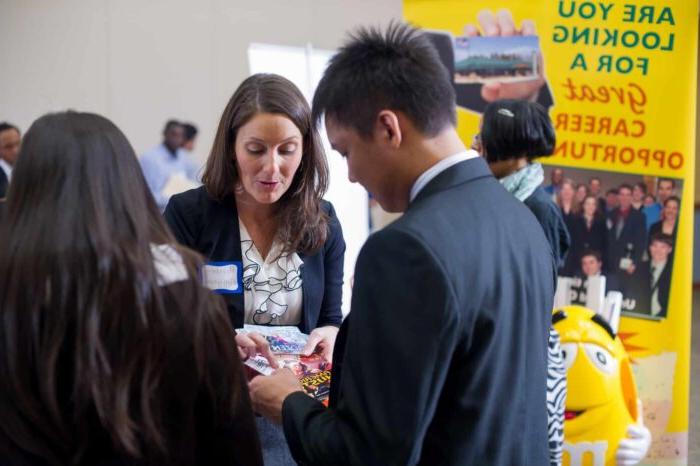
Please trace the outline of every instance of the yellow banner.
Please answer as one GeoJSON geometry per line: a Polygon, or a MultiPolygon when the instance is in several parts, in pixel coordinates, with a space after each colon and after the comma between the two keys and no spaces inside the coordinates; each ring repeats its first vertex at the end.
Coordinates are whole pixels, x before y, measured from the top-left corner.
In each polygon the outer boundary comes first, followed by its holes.
{"type": "MultiPolygon", "coordinates": [[[[552,197],[564,206],[567,189],[592,195],[592,178],[600,185],[598,214],[605,218],[609,237],[618,242],[625,223],[632,220],[615,209],[630,186],[635,210],[644,214],[644,246],[628,241],[618,256],[602,251],[603,268],[608,277],[608,288],[619,289],[623,296],[622,315],[616,332],[629,358],[642,407],[640,419],[652,435],[652,444],[640,465],[687,465],[693,220],[698,2],[686,0],[617,1],[469,0],[404,0],[404,19],[429,31],[453,79],[458,99],[458,130],[468,146],[477,133],[484,105],[500,98],[533,99],[548,108],[558,136],[554,156],[542,159],[552,197]],[[636,281],[647,287],[645,299],[623,283],[636,281]],[[548,180],[561,175],[572,182],[570,188],[548,180]],[[513,36],[512,41],[479,40],[484,36],[513,36]],[[674,224],[674,207],[668,197],[679,198],[677,220],[674,224]],[[522,36],[538,35],[538,43],[522,36]],[[670,245],[661,240],[672,237],[670,245]]],[[[604,460],[571,444],[565,450],[564,465],[612,464],[609,450],[604,460]]],[[[577,256],[564,274],[586,278],[577,256]]],[[[582,207],[574,199],[572,215],[581,215],[582,207]]],[[[601,424],[599,436],[604,438],[605,427],[601,424]]]]}

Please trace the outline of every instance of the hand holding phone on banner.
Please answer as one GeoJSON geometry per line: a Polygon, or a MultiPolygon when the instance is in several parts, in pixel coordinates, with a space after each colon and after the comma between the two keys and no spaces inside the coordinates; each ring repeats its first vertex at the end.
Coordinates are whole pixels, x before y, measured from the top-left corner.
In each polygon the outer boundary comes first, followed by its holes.
{"type": "MultiPolygon", "coordinates": [[[[481,29],[472,24],[467,24],[464,29],[465,36],[470,37],[484,36],[489,37],[536,36],[536,31],[534,22],[530,20],[522,20],[520,29],[517,29],[513,18],[509,10],[501,9],[495,15],[489,10],[482,10],[477,16],[481,29]]],[[[493,81],[484,83],[481,88],[481,96],[485,101],[490,102],[502,99],[512,99],[536,101],[538,97],[540,90],[545,84],[543,61],[542,54],[538,51],[537,62],[537,67],[539,71],[533,79],[514,82],[503,82],[493,81]]]]}

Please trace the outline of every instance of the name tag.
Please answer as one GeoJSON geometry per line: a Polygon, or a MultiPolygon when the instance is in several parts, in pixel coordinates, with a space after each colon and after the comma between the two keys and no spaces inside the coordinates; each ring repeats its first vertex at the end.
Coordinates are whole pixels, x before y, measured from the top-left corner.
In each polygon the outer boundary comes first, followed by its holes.
{"type": "Polygon", "coordinates": [[[201,272],[202,282],[208,288],[219,294],[240,294],[243,292],[242,281],[242,264],[239,260],[238,262],[209,262],[204,265],[201,272]]]}

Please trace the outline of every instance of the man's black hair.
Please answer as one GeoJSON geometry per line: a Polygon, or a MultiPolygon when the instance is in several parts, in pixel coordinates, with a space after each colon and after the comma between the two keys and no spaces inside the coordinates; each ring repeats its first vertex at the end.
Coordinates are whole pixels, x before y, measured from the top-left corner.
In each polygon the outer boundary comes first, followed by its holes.
{"type": "Polygon", "coordinates": [[[333,119],[340,125],[350,127],[364,137],[371,136],[378,112],[385,109],[400,112],[405,115],[420,132],[429,137],[434,136],[447,127],[456,125],[455,93],[449,73],[442,63],[436,50],[422,32],[404,23],[392,22],[385,31],[375,28],[362,28],[351,34],[349,41],[332,58],[317,88],[313,101],[313,118],[317,122],[324,114],[333,119]]]}
{"type": "Polygon", "coordinates": [[[670,247],[673,247],[673,236],[663,233],[656,233],[650,237],[649,244],[650,245],[655,242],[661,242],[665,244],[670,247]]]}
{"type": "Polygon", "coordinates": [[[167,121],[163,130],[163,133],[165,133],[169,130],[174,126],[182,126],[182,123],[176,120],[172,119],[167,121]]]}
{"type": "Polygon", "coordinates": [[[582,260],[584,257],[591,256],[595,258],[598,262],[602,262],[602,255],[599,251],[591,249],[585,249],[580,256],[582,260]]]}
{"type": "Polygon", "coordinates": [[[8,130],[14,130],[20,133],[19,129],[14,125],[11,124],[7,122],[0,122],[0,133],[1,133],[8,130]]]}
{"type": "Polygon", "coordinates": [[[184,129],[185,142],[191,141],[193,139],[197,136],[198,132],[198,130],[196,126],[190,123],[183,123],[182,126],[184,129]]]}

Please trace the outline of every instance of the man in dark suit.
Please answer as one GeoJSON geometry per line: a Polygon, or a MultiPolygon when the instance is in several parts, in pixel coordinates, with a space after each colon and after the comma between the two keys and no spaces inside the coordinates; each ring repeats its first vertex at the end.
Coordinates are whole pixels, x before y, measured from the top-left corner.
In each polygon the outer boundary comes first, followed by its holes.
{"type": "Polygon", "coordinates": [[[663,318],[667,316],[673,263],[671,257],[673,246],[673,239],[670,235],[662,234],[657,234],[651,237],[649,248],[650,260],[640,263],[636,268],[633,275],[626,280],[623,292],[624,299],[623,310],[630,312],[663,318]]]}
{"type": "Polygon", "coordinates": [[[11,176],[12,169],[17,159],[19,152],[21,138],[20,133],[18,128],[6,122],[0,122],[0,199],[5,197],[8,189],[11,176]]]}
{"type": "Polygon", "coordinates": [[[618,189],[618,196],[619,206],[609,213],[607,221],[608,235],[608,247],[605,268],[612,274],[616,273],[621,275],[625,274],[630,275],[634,272],[635,267],[640,264],[646,244],[646,220],[644,214],[632,207],[632,187],[624,183],[618,189]]]}
{"type": "Polygon", "coordinates": [[[484,160],[465,148],[456,131],[455,99],[448,75],[432,46],[422,34],[409,26],[394,24],[385,32],[361,29],[331,61],[314,96],[314,116],[324,116],[331,145],[346,158],[350,180],[362,183],[387,212],[406,211],[402,217],[369,238],[357,259],[351,308],[336,341],[329,409],[301,392],[297,379],[287,369],[251,381],[251,396],[257,412],[282,422],[293,457],[302,465],[448,465],[537,466],[549,464],[546,393],[546,356],[556,274],[555,259],[539,224],[529,210],[496,181],[484,160]]]}

